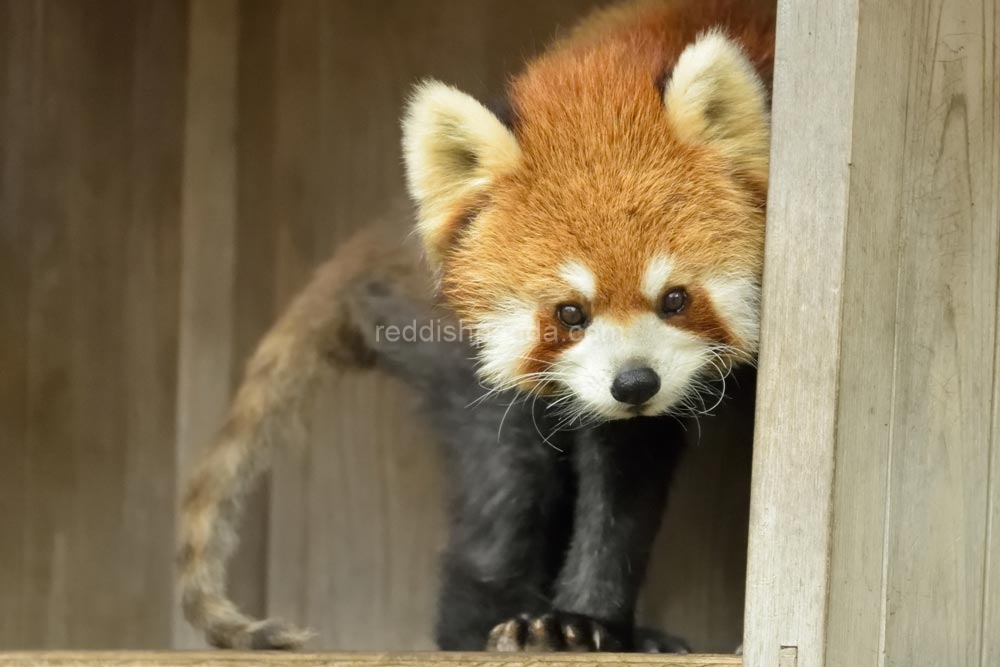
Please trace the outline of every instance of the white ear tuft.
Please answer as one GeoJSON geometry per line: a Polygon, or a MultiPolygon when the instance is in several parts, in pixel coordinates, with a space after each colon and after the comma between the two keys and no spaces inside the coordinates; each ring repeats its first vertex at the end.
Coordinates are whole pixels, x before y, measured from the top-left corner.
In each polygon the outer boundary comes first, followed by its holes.
{"type": "Polygon", "coordinates": [[[472,97],[452,87],[436,81],[427,81],[417,86],[409,103],[403,122],[403,148],[409,192],[419,209],[418,229],[431,260],[437,263],[451,235],[449,228],[456,217],[462,215],[497,177],[510,172],[519,162],[521,153],[515,136],[494,114],[472,97]]]}
{"type": "Polygon", "coordinates": [[[701,35],[681,53],[664,94],[667,110],[678,138],[687,143],[712,145],[736,162],[739,169],[766,179],[770,136],[766,89],[760,77],[738,44],[719,31],[711,31],[701,35]]]}

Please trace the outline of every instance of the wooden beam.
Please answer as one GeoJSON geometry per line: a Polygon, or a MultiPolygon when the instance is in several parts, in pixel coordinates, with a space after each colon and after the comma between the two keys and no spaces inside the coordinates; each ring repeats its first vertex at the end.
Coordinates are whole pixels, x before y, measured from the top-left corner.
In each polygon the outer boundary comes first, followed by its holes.
{"type": "Polygon", "coordinates": [[[775,77],[771,184],[745,634],[746,663],[760,666],[995,665],[1000,651],[995,527],[998,499],[997,369],[1000,365],[1000,94],[996,40],[1000,19],[997,0],[854,1],[846,3],[780,1],[775,77]]]}
{"type": "MultiPolygon", "coordinates": [[[[177,421],[175,454],[177,475],[176,493],[178,506],[194,464],[221,424],[227,408],[234,362],[232,344],[234,335],[232,304],[235,266],[236,190],[237,71],[239,15],[236,0],[195,0],[190,3],[184,153],[182,178],[180,311],[178,329],[177,421]]],[[[174,599],[170,644],[176,648],[196,648],[206,646],[200,635],[181,616],[179,599],[174,599]]],[[[245,556],[239,574],[233,580],[252,587],[265,577],[265,562],[247,563],[245,556]]],[[[240,529],[244,544],[256,538],[264,519],[258,518],[240,529]]],[[[250,612],[263,613],[262,605],[250,612]]],[[[244,549],[242,554],[252,554],[254,550],[244,549]]],[[[248,596],[236,594],[241,601],[248,596]]]]}
{"type": "Polygon", "coordinates": [[[998,264],[1000,260],[1000,137],[996,30],[1000,20],[997,0],[922,0],[913,3],[860,0],[849,204],[843,292],[843,315],[825,661],[831,665],[996,665],[1000,635],[987,625],[991,571],[989,507],[999,490],[990,479],[990,461],[996,462],[994,375],[997,361],[998,264]]]}
{"type": "Polygon", "coordinates": [[[28,652],[0,654],[0,659],[6,667],[92,667],[98,665],[119,667],[311,667],[527,667],[537,665],[547,667],[621,666],[650,667],[740,667],[743,663],[737,655],[677,655],[655,654],[568,653],[526,654],[427,652],[405,653],[292,653],[211,651],[201,652],[174,652],[28,652]]]}
{"type": "Polygon", "coordinates": [[[795,654],[798,667],[819,667],[823,659],[831,503],[843,302],[851,296],[843,294],[855,61],[857,3],[822,0],[779,0],[774,75],[771,162],[752,489],[743,654],[748,664],[763,667],[788,664],[795,654]]]}

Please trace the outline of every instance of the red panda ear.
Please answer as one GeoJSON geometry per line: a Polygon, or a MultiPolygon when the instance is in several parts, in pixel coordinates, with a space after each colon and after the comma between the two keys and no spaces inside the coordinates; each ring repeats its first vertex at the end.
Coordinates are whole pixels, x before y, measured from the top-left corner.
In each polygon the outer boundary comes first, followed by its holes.
{"type": "Polygon", "coordinates": [[[418,229],[431,262],[438,264],[453,234],[455,220],[464,217],[495,179],[511,171],[520,162],[521,152],[514,134],[492,113],[472,97],[440,82],[428,81],[417,86],[408,106],[403,122],[403,148],[409,192],[418,207],[418,229]]]}
{"type": "Polygon", "coordinates": [[[738,45],[719,31],[712,31],[703,34],[682,52],[664,92],[664,101],[677,137],[687,143],[713,145],[736,163],[738,169],[766,182],[767,176],[770,131],[766,88],[756,70],[738,45]]]}

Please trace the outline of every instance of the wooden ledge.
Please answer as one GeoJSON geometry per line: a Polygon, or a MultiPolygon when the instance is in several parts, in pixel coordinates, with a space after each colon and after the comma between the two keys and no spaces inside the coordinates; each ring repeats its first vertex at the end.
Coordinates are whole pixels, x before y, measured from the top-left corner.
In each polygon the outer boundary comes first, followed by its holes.
{"type": "Polygon", "coordinates": [[[60,651],[56,652],[0,652],[0,664],[4,667],[92,667],[99,665],[118,667],[239,667],[245,665],[272,667],[527,667],[538,665],[546,667],[572,667],[621,665],[655,667],[742,667],[741,657],[731,655],[695,655],[580,653],[513,654],[432,652],[398,653],[303,653],[204,651],[60,651]]]}

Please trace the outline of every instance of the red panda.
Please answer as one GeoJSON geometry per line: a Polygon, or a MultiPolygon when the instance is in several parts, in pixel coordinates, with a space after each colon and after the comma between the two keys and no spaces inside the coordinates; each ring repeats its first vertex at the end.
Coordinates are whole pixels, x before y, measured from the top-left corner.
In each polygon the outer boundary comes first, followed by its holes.
{"type": "Polygon", "coordinates": [[[495,385],[571,393],[583,413],[609,419],[662,413],[686,401],[702,373],[752,358],[756,352],[769,142],[769,86],[773,57],[773,6],[734,0],[666,0],[633,2],[596,13],[524,69],[508,86],[510,118],[507,124],[470,96],[434,80],[422,84],[413,96],[403,126],[409,190],[418,207],[418,227],[428,255],[438,271],[443,298],[478,334],[484,380],[495,385]]]}
{"type": "MultiPolygon", "coordinates": [[[[438,640],[441,648],[512,650],[642,648],[673,651],[676,644],[632,628],[634,607],[673,462],[668,443],[676,434],[661,416],[683,413],[705,380],[753,358],[757,350],[769,141],[769,89],[773,56],[774,4],[733,0],[633,0],[593,13],[510,80],[501,114],[446,84],[430,81],[418,85],[402,121],[408,187],[417,209],[417,228],[430,271],[394,243],[362,238],[345,248],[320,272],[256,349],[225,425],[189,485],[181,516],[180,578],[185,616],[218,647],[295,649],[309,634],[276,621],[259,621],[243,615],[224,593],[225,563],[232,551],[241,498],[273,449],[297,437],[300,407],[314,382],[331,370],[377,366],[407,376],[437,398],[445,381],[460,385],[446,411],[455,458],[474,457],[458,467],[450,544],[444,558],[438,640]],[[496,391],[541,395],[595,428],[567,438],[579,453],[570,464],[536,442],[502,442],[492,421],[486,439],[477,420],[508,419],[509,405],[489,417],[455,416],[476,384],[462,348],[386,348],[371,340],[387,306],[376,303],[382,290],[400,294],[387,308],[440,313],[431,294],[474,333],[479,377],[496,391]],[[542,527],[515,512],[498,515],[499,498],[572,525],[572,533],[537,544],[542,527]],[[550,490],[576,488],[575,509],[550,490]],[[505,469],[514,446],[527,472],[505,469]],[[511,572],[535,572],[531,581],[510,583],[511,572]],[[622,479],[605,474],[609,468],[632,471],[622,479]],[[613,453],[606,441],[629,441],[613,453]]],[[[539,417],[532,403],[515,409],[530,437],[539,417]]]]}

